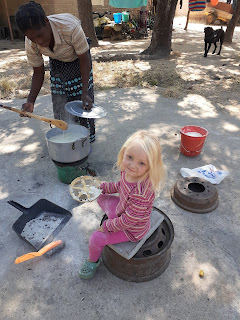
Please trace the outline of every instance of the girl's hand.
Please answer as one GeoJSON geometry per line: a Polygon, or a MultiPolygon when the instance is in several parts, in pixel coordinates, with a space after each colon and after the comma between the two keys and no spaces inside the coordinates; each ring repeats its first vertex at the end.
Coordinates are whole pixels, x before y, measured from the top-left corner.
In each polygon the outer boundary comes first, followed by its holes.
{"type": "Polygon", "coordinates": [[[103,227],[101,225],[97,230],[97,231],[102,232],[104,232],[103,227]]]}

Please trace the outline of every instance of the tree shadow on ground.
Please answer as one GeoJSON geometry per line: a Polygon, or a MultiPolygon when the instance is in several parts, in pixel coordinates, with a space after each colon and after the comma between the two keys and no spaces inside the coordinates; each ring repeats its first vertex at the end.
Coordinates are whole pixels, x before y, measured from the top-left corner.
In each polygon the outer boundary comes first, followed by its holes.
{"type": "MultiPolygon", "coordinates": [[[[1,206],[2,210],[1,223],[6,233],[1,233],[1,251],[5,261],[0,273],[1,291],[1,313],[4,319],[18,319],[24,317],[35,319],[53,319],[57,314],[62,318],[79,319],[79,312],[84,319],[93,319],[101,317],[107,320],[117,316],[123,319],[166,319],[225,319],[227,314],[229,319],[239,318],[239,256],[235,245],[239,243],[239,172],[237,171],[239,159],[239,141],[231,130],[237,126],[238,119],[226,113],[222,114],[212,103],[203,97],[205,104],[200,98],[175,100],[163,98],[155,91],[140,88],[126,89],[99,92],[96,96],[96,103],[106,109],[107,116],[96,121],[97,140],[89,159],[92,167],[98,171],[102,180],[117,180],[119,173],[112,171],[119,149],[130,134],[139,129],[149,129],[155,132],[161,140],[163,152],[163,158],[168,170],[168,178],[164,191],[156,201],[156,205],[168,215],[175,227],[175,237],[172,247],[172,257],[169,267],[160,277],[145,283],[129,283],[113,276],[102,264],[93,280],[87,281],[79,280],[77,273],[80,265],[87,253],[88,237],[97,224],[95,216],[101,214],[96,203],[79,205],[70,198],[68,186],[58,181],[55,168],[48,155],[45,139],[46,124],[33,119],[22,119],[13,113],[3,110],[1,119],[5,119],[4,129],[1,133],[1,165],[4,171],[1,181],[1,206]],[[67,239],[67,246],[63,251],[49,260],[42,257],[17,266],[13,263],[15,256],[28,252],[29,248],[11,230],[11,226],[20,214],[6,203],[7,199],[12,198],[28,207],[40,198],[45,198],[73,211],[73,217],[61,232],[61,237],[67,239]],[[221,205],[213,212],[199,215],[179,209],[171,200],[170,191],[176,180],[180,178],[179,169],[183,166],[193,168],[210,162],[220,169],[230,170],[230,177],[225,179],[218,187],[221,205]],[[198,157],[191,158],[180,155],[180,128],[188,123],[206,127],[210,132],[202,152],[198,157]],[[205,270],[205,277],[201,280],[198,275],[200,269],[205,270]],[[236,145],[232,149],[232,141],[236,145]]],[[[52,116],[50,97],[46,96],[39,100],[36,111],[39,115],[52,116]]],[[[12,101],[10,105],[21,102],[12,101]]]]}
{"type": "MultiPolygon", "coordinates": [[[[227,107],[230,103],[224,83],[216,85],[214,95],[206,89],[197,93],[190,88],[185,91],[180,86],[181,94],[177,100],[162,97],[158,90],[150,90],[142,88],[132,88],[98,92],[96,96],[96,103],[106,109],[107,116],[96,121],[97,139],[89,159],[92,168],[97,170],[102,180],[110,181],[118,179],[119,173],[112,171],[119,149],[130,134],[139,129],[150,129],[158,135],[162,144],[163,158],[168,170],[168,179],[164,190],[155,204],[168,215],[175,227],[175,237],[172,247],[172,259],[166,271],[158,278],[146,283],[129,283],[115,277],[102,265],[94,278],[89,281],[79,280],[77,273],[82,261],[87,254],[88,236],[97,223],[95,215],[101,214],[95,204],[79,206],[70,197],[68,187],[58,180],[56,169],[49,156],[45,140],[47,125],[34,119],[21,119],[17,114],[1,109],[1,118],[4,123],[1,128],[1,218],[0,249],[3,263],[0,271],[1,295],[1,314],[4,319],[53,319],[57,315],[63,319],[79,319],[79,313],[83,319],[93,319],[101,317],[107,320],[117,317],[123,319],[202,319],[211,319],[218,320],[239,318],[239,256],[237,246],[239,239],[239,151],[239,115],[227,107]],[[43,257],[18,266],[14,265],[14,258],[29,251],[28,245],[18,238],[10,228],[20,215],[14,208],[10,208],[6,201],[11,198],[28,207],[41,198],[45,198],[73,211],[73,217],[60,235],[67,240],[67,247],[60,253],[49,260],[43,257]],[[182,166],[192,168],[211,163],[218,168],[229,170],[231,175],[217,186],[220,199],[220,206],[211,213],[199,215],[182,210],[171,201],[170,191],[175,182],[181,177],[179,171],[182,166]],[[210,131],[200,156],[194,158],[186,157],[180,154],[180,127],[193,124],[205,127],[210,131]],[[220,89],[225,93],[224,101],[219,102],[216,97],[220,89]],[[198,275],[202,268],[205,272],[205,277],[201,280],[198,275]]],[[[219,65],[225,63],[225,58],[212,57],[202,66],[203,59],[201,50],[203,43],[197,42],[195,34],[191,42],[195,62],[187,62],[192,53],[182,51],[181,55],[172,62],[168,61],[173,79],[180,76],[184,68],[188,68],[190,79],[182,77],[183,84],[199,80],[196,86],[201,84],[203,74],[210,70],[212,75],[223,76],[219,65]],[[182,58],[185,64],[180,67],[177,60],[182,58]]],[[[50,96],[39,98],[35,112],[49,118],[53,115],[50,96]]],[[[21,105],[21,101],[12,101],[7,104],[11,106],[21,105]]],[[[235,68],[234,63],[227,72],[231,73],[235,68]]],[[[149,66],[154,68],[154,63],[150,61],[149,66]]]]}

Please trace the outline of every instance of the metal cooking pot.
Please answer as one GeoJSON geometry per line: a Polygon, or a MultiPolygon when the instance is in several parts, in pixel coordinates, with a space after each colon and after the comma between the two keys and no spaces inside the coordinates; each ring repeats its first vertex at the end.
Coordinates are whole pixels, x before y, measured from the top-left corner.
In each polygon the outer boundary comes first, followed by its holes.
{"type": "Polygon", "coordinates": [[[49,130],[46,134],[46,139],[48,148],[49,156],[54,160],[61,163],[70,163],[78,161],[88,156],[90,151],[89,130],[83,126],[77,125],[68,125],[68,130],[62,130],[56,127],[49,130]]]}

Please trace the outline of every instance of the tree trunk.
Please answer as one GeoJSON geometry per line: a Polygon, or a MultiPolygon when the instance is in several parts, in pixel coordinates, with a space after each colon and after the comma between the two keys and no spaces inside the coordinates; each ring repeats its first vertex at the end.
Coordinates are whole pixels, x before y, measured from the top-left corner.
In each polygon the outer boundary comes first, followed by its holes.
{"type": "Polygon", "coordinates": [[[94,47],[98,46],[98,42],[95,31],[93,23],[92,6],[92,2],[89,0],[77,0],[78,5],[78,9],[79,17],[81,21],[82,27],[84,31],[86,36],[90,38],[92,41],[92,46],[94,47]]]}
{"type": "Polygon", "coordinates": [[[233,15],[227,26],[227,27],[224,40],[225,42],[232,43],[233,34],[234,32],[235,26],[239,18],[240,14],[240,0],[238,0],[237,3],[236,7],[233,13],[233,15]]]}
{"type": "Polygon", "coordinates": [[[157,4],[152,36],[151,42],[148,48],[142,52],[142,54],[155,55],[159,58],[165,57],[169,55],[171,51],[172,29],[173,21],[175,13],[176,6],[177,4],[177,0],[157,0],[157,4]]]}

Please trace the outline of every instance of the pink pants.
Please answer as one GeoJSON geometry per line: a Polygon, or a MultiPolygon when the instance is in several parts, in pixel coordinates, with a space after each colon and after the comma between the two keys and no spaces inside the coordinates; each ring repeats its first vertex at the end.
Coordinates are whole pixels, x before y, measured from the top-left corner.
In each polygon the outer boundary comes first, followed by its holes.
{"type": "MultiPolygon", "coordinates": [[[[100,257],[104,247],[105,246],[109,244],[112,244],[124,242],[130,241],[129,240],[123,231],[105,233],[105,232],[96,231],[90,236],[89,243],[89,257],[92,262],[96,262],[100,257]]],[[[111,195],[109,195],[101,194],[98,198],[97,200],[99,205],[107,215],[110,219],[112,219],[116,217],[116,213],[115,215],[117,205],[119,201],[119,197],[111,195]]]]}

